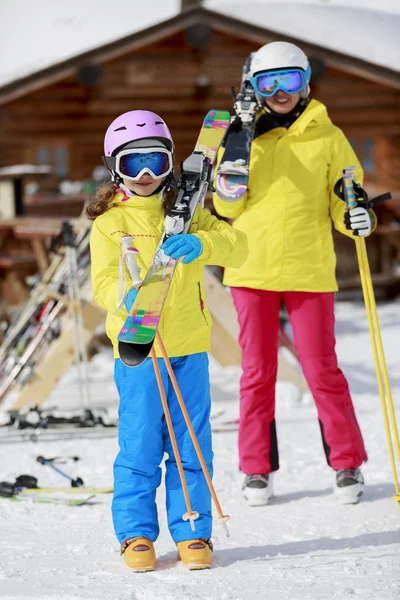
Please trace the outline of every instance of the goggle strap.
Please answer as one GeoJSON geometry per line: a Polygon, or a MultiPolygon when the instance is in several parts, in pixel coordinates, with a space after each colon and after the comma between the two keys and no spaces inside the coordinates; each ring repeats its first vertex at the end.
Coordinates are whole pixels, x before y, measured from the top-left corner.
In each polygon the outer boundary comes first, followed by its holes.
{"type": "Polygon", "coordinates": [[[115,170],[116,162],[116,161],[115,157],[111,157],[103,156],[102,159],[105,166],[109,171],[115,170]]]}

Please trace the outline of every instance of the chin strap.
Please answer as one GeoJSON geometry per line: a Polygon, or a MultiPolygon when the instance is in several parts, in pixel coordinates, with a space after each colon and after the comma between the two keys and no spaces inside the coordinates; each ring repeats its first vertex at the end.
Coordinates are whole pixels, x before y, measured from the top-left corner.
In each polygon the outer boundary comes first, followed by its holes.
{"type": "Polygon", "coordinates": [[[137,195],[133,192],[126,186],[121,182],[118,187],[124,192],[126,196],[131,197],[135,195],[137,195]]]}

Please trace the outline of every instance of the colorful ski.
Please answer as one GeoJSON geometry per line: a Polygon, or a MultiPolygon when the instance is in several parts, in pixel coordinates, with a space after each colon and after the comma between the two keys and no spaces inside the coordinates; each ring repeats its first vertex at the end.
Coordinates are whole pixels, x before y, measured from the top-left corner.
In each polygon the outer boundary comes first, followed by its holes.
{"type": "Polygon", "coordinates": [[[153,259],[131,311],[123,326],[118,337],[120,359],[128,366],[137,366],[145,360],[149,353],[153,344],[163,308],[175,270],[178,261],[165,255],[161,246],[169,236],[188,232],[197,205],[203,203],[210,181],[212,167],[220,145],[230,122],[230,114],[226,111],[210,110],[204,121],[193,153],[182,163],[182,172],[178,183],[179,193],[172,211],[165,219],[164,232],[153,259]]]}
{"type": "Polygon", "coordinates": [[[235,202],[241,199],[245,195],[248,186],[251,145],[253,141],[258,104],[255,92],[249,81],[249,72],[252,54],[250,54],[244,66],[240,92],[236,97],[234,107],[236,115],[228,130],[224,144],[225,150],[217,170],[216,181],[216,193],[223,201],[235,202]]]}

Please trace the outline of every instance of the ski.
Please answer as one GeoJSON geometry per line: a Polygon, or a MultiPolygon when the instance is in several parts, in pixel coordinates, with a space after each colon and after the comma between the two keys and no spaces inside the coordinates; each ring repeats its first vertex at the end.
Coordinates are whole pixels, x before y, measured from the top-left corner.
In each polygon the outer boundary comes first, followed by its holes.
{"type": "Polygon", "coordinates": [[[21,488],[21,493],[30,495],[51,494],[55,493],[64,494],[83,494],[83,493],[91,495],[104,494],[109,494],[114,492],[113,487],[94,488],[80,487],[73,488],[57,487],[52,487],[48,488],[21,488]]]}
{"type": "Polygon", "coordinates": [[[225,150],[217,170],[215,185],[218,197],[225,201],[235,202],[240,200],[245,195],[248,186],[250,154],[255,128],[258,103],[255,92],[249,81],[249,74],[252,55],[251,53],[245,62],[240,90],[235,99],[234,109],[236,114],[228,130],[223,144],[225,150]]]}
{"type": "Polygon", "coordinates": [[[211,421],[211,426],[212,432],[217,433],[233,432],[238,431],[239,427],[239,419],[235,418],[234,419],[222,421],[215,422],[211,421]]]}
{"type": "Polygon", "coordinates": [[[66,498],[47,496],[44,497],[40,496],[27,495],[23,494],[17,494],[19,495],[8,497],[0,496],[0,499],[4,500],[8,500],[16,502],[30,502],[39,503],[60,505],[71,506],[79,506],[83,505],[87,503],[95,497],[95,493],[90,495],[82,498],[66,498]]]}
{"type": "Polygon", "coordinates": [[[141,364],[147,357],[151,350],[161,316],[163,308],[178,261],[166,256],[160,247],[169,236],[188,232],[197,205],[202,204],[210,183],[212,166],[223,138],[230,123],[230,114],[226,111],[210,110],[204,121],[194,151],[182,164],[182,170],[178,183],[179,193],[171,212],[165,219],[164,232],[131,311],[124,324],[118,337],[118,346],[120,358],[125,365],[133,367],[141,364]]]}
{"type": "Polygon", "coordinates": [[[0,444],[9,444],[25,442],[30,442],[34,443],[41,442],[48,442],[64,440],[70,441],[74,439],[101,438],[108,438],[117,436],[116,427],[106,428],[99,426],[94,427],[82,427],[66,428],[54,427],[47,429],[24,429],[22,430],[11,428],[7,430],[0,430],[0,444]]]}
{"type": "Polygon", "coordinates": [[[86,495],[79,498],[74,498],[58,496],[51,496],[33,495],[25,492],[25,490],[21,491],[15,488],[15,486],[6,482],[0,482],[0,500],[7,500],[17,502],[28,502],[63,505],[70,506],[78,506],[86,504],[95,497],[95,494],[86,495]]]}

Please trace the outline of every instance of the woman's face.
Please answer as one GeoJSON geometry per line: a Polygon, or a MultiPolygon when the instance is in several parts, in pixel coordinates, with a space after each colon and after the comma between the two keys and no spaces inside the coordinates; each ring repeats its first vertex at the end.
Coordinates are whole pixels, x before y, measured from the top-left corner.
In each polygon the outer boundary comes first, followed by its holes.
{"type": "Polygon", "coordinates": [[[296,106],[300,99],[300,92],[293,94],[288,94],[282,90],[278,90],[273,96],[266,98],[266,102],[269,108],[275,112],[282,115],[288,113],[296,106]]]}
{"type": "Polygon", "coordinates": [[[156,189],[160,186],[165,179],[165,177],[155,178],[151,177],[151,174],[146,173],[141,176],[139,180],[135,181],[123,179],[124,185],[130,190],[139,196],[149,196],[153,194],[156,189]]]}

